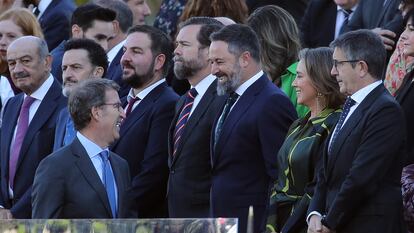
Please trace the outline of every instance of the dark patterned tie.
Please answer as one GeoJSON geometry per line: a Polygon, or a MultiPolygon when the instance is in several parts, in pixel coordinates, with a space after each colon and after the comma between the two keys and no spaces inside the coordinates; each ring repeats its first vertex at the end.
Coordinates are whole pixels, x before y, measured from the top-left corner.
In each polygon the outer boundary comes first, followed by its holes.
{"type": "Polygon", "coordinates": [[[109,159],[109,154],[107,150],[103,150],[99,155],[101,157],[102,161],[102,167],[103,183],[105,187],[110,205],[112,213],[113,218],[117,218],[117,203],[115,193],[115,178],[112,171],[109,159]]]}
{"type": "Polygon", "coordinates": [[[339,34],[343,34],[348,25],[349,21],[349,18],[353,11],[354,10],[348,9],[349,10],[342,9],[341,11],[343,12],[344,16],[344,21],[341,27],[339,34]]]}
{"type": "Polygon", "coordinates": [[[136,101],[140,100],[140,98],[138,97],[133,98],[132,96],[128,102],[127,108],[125,112],[125,115],[127,118],[130,113],[131,113],[133,105],[134,105],[136,101]]]}
{"type": "Polygon", "coordinates": [[[29,111],[30,107],[32,104],[36,99],[32,97],[28,96],[26,96],[21,107],[19,116],[19,120],[17,126],[16,133],[13,145],[10,149],[9,170],[9,183],[11,188],[13,188],[14,184],[14,179],[16,171],[18,159],[20,154],[21,147],[25,136],[29,125],[29,111]]]}
{"type": "Polygon", "coordinates": [[[187,92],[184,105],[181,111],[176,124],[174,131],[174,138],[173,136],[174,142],[174,146],[173,155],[174,157],[178,147],[178,146],[186,124],[188,120],[194,101],[195,98],[198,94],[195,88],[192,88],[187,92]]]}
{"type": "Polygon", "coordinates": [[[340,117],[333,134],[331,142],[328,148],[328,154],[330,155],[332,151],[333,146],[338,135],[348,114],[349,114],[350,108],[356,103],[351,97],[347,97],[347,98],[344,104],[342,113],[341,113],[340,117]]]}
{"type": "Polygon", "coordinates": [[[226,103],[223,109],[223,111],[219,119],[215,129],[214,140],[214,147],[216,147],[216,145],[220,136],[224,122],[226,119],[231,109],[231,108],[237,100],[239,96],[237,93],[233,92],[229,95],[229,96],[226,101],[226,103]]]}

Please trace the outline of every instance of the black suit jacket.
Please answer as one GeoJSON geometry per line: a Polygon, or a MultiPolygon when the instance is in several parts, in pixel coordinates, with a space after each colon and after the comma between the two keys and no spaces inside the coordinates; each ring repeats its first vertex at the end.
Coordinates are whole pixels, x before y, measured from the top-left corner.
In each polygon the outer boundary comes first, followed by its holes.
{"type": "Polygon", "coordinates": [[[333,0],[311,0],[308,4],[307,8],[301,22],[300,29],[300,36],[302,47],[307,48],[312,48],[324,46],[329,46],[330,42],[334,41],[335,33],[335,29],[337,13],[337,6],[333,0]]]}
{"type": "Polygon", "coordinates": [[[71,30],[70,24],[71,18],[76,6],[73,0],[53,0],[43,13],[39,19],[40,24],[46,40],[49,50],[52,51],[56,47],[64,40],[69,39],[71,30]]]}
{"type": "Polygon", "coordinates": [[[124,53],[122,48],[121,48],[116,55],[109,66],[107,72],[105,76],[105,78],[115,81],[120,87],[120,89],[118,92],[121,99],[127,96],[131,86],[130,86],[122,80],[122,72],[123,74],[122,67],[120,61],[124,53]]]}
{"type": "Polygon", "coordinates": [[[169,164],[170,172],[168,186],[168,194],[169,217],[176,218],[204,218],[209,217],[211,178],[210,147],[210,139],[212,127],[215,118],[220,111],[225,97],[219,97],[216,93],[217,81],[215,80],[210,86],[203,96],[187,122],[185,127],[178,147],[175,155],[173,158],[173,136],[176,123],[185,102],[185,96],[181,97],[176,107],[176,112],[170,128],[168,140],[169,152],[169,164]]]}
{"type": "MultiPolygon", "coordinates": [[[[285,138],[287,132],[291,124],[297,117],[295,109],[286,95],[263,75],[247,89],[234,105],[223,125],[221,135],[214,149],[214,139],[211,140],[212,154],[212,174],[211,205],[213,217],[239,217],[239,232],[246,232],[248,209],[251,204],[254,209],[254,232],[264,232],[264,222],[269,202],[270,190],[277,175],[276,167],[277,153],[285,138]]],[[[212,129],[215,129],[219,115],[218,115],[212,129]]]]}
{"type": "Polygon", "coordinates": [[[158,218],[167,216],[166,194],[168,174],[168,147],[167,142],[169,126],[174,115],[174,109],[178,96],[164,82],[152,90],[138,105],[122,123],[120,131],[120,139],[112,146],[111,150],[120,155],[129,163],[130,172],[132,177],[132,190],[131,195],[135,202],[139,218],[158,218]]]}
{"type": "MultiPolygon", "coordinates": [[[[62,219],[71,218],[105,218],[103,219],[113,218],[109,202],[105,188],[90,158],[77,137],[71,144],[59,150],[48,156],[40,163],[35,176],[33,185],[32,202],[33,211],[32,217],[36,219],[43,219],[58,218],[62,219]]],[[[127,199],[127,190],[131,185],[128,165],[126,161],[114,153],[110,152],[109,158],[116,182],[118,194],[118,218],[134,217],[129,210],[130,205],[127,199]]]]}
{"type": "Polygon", "coordinates": [[[42,159],[52,152],[57,117],[61,109],[66,105],[67,101],[65,97],[61,94],[61,85],[55,80],[40,105],[30,124],[22,145],[17,165],[13,191],[14,195],[12,200],[10,199],[8,186],[10,146],[11,145],[20,110],[23,100],[24,94],[22,93],[10,99],[7,104],[4,111],[0,143],[1,147],[0,151],[1,155],[0,204],[6,208],[11,210],[14,218],[31,218],[31,193],[33,180],[36,168],[42,159]]]}
{"type": "Polygon", "coordinates": [[[405,165],[408,165],[414,163],[414,120],[413,122],[414,116],[414,93],[413,84],[414,72],[409,72],[405,77],[403,82],[400,88],[396,94],[396,99],[400,104],[403,110],[405,117],[407,129],[407,155],[405,165]]]}
{"type": "Polygon", "coordinates": [[[403,150],[406,132],[402,110],[395,100],[381,84],[372,91],[359,105],[343,126],[332,146],[331,154],[327,154],[328,142],[324,151],[324,165],[318,177],[318,182],[308,211],[317,211],[326,215],[326,225],[337,232],[351,232],[356,233],[361,232],[376,232],[391,233],[404,232],[403,225],[401,188],[400,180],[404,155],[403,150]]]}

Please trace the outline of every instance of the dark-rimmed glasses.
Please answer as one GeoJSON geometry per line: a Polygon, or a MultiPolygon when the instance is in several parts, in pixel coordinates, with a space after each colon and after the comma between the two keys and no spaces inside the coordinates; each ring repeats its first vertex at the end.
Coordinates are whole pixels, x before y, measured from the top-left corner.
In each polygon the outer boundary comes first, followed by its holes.
{"type": "Polygon", "coordinates": [[[359,60],[345,60],[339,61],[334,59],[333,61],[335,69],[337,69],[338,64],[339,65],[342,65],[344,63],[353,63],[361,61],[359,60]]]}
{"type": "Polygon", "coordinates": [[[118,102],[116,103],[105,103],[101,105],[110,105],[119,111],[123,111],[122,104],[123,103],[118,102]]]}

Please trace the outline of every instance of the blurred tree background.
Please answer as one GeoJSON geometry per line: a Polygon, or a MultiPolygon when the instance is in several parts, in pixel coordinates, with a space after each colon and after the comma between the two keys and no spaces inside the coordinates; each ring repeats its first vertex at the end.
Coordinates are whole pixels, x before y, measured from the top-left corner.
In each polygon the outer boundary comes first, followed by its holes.
{"type": "MultiPolygon", "coordinates": [[[[150,23],[148,24],[152,25],[155,18],[159,10],[159,8],[161,4],[162,0],[147,0],[147,2],[151,10],[151,14],[147,19],[147,23],[150,23]]],[[[87,0],[75,0],[75,2],[78,6],[79,5],[83,4],[89,1],[87,0]]]]}

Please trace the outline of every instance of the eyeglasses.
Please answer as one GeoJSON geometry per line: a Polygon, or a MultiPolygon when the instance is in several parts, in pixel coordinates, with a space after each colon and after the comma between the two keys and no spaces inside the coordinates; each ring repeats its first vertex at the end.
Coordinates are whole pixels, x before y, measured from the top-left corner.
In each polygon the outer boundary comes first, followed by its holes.
{"type": "Polygon", "coordinates": [[[334,59],[333,61],[335,69],[337,69],[338,65],[342,65],[344,63],[353,63],[361,61],[359,60],[347,60],[339,61],[334,59]]]}
{"type": "Polygon", "coordinates": [[[105,103],[101,105],[112,105],[112,107],[113,107],[119,111],[122,111],[123,110],[122,105],[122,103],[118,102],[116,103],[105,103]]]}

